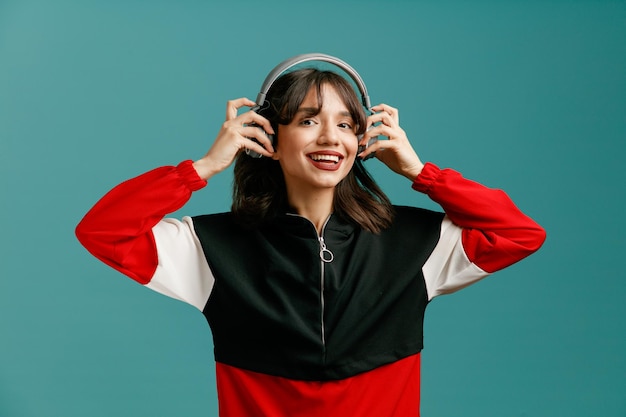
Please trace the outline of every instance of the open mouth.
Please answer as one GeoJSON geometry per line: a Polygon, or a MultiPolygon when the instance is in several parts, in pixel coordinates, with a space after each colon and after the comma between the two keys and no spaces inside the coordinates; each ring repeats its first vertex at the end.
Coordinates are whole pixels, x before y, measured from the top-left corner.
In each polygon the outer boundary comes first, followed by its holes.
{"type": "Polygon", "coordinates": [[[308,157],[314,161],[319,163],[336,164],[342,159],[339,155],[319,154],[309,154],[308,157]]]}

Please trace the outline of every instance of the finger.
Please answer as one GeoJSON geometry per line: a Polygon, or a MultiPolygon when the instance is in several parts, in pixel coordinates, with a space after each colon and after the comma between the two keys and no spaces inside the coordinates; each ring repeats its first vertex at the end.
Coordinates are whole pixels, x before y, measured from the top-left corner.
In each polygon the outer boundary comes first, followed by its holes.
{"type": "Polygon", "coordinates": [[[370,139],[379,135],[378,130],[376,130],[378,125],[375,125],[375,123],[380,123],[379,116],[376,116],[376,118],[372,120],[368,119],[367,123],[368,127],[366,131],[361,135],[359,137],[359,143],[358,141],[359,146],[366,146],[370,139]]]}
{"type": "Polygon", "coordinates": [[[363,145],[367,144],[370,139],[377,136],[381,139],[381,137],[385,137],[392,141],[400,139],[404,134],[402,130],[396,127],[392,127],[381,124],[369,129],[363,136],[359,141],[359,145],[363,145]]]}
{"type": "Polygon", "coordinates": [[[385,151],[387,147],[384,145],[390,141],[385,140],[381,141],[380,140],[373,143],[368,146],[361,152],[356,155],[362,160],[365,160],[369,158],[374,156],[378,157],[381,152],[385,151]]]}
{"type": "MultiPolygon", "coordinates": [[[[257,143],[257,142],[268,151],[273,153],[274,149],[272,143],[267,134],[267,133],[260,128],[255,126],[242,127],[241,132],[242,136],[243,136],[250,141],[257,143]]],[[[248,145],[246,142],[246,148],[248,145]]]]}
{"type": "Polygon", "coordinates": [[[273,156],[273,152],[270,152],[265,148],[252,140],[249,140],[245,145],[243,149],[245,151],[249,150],[270,158],[273,156]]]}
{"type": "Polygon", "coordinates": [[[264,117],[257,113],[253,111],[248,111],[250,112],[245,113],[240,116],[242,124],[255,124],[262,127],[267,133],[271,134],[275,134],[274,129],[273,129],[270,121],[264,117]]]}
{"type": "Polygon", "coordinates": [[[398,109],[395,108],[390,106],[383,103],[381,103],[371,108],[372,111],[377,112],[382,112],[386,113],[392,117],[396,123],[399,123],[399,113],[398,109]]]}
{"type": "Polygon", "coordinates": [[[398,109],[383,103],[381,103],[371,108],[373,111],[378,112],[384,111],[393,116],[397,115],[399,114],[398,109]]]}
{"type": "Polygon", "coordinates": [[[365,133],[359,137],[358,145],[361,146],[367,146],[368,142],[373,138],[379,136],[378,130],[375,130],[375,126],[371,126],[365,133]]]}
{"type": "Polygon", "coordinates": [[[236,99],[227,101],[226,116],[226,120],[231,120],[237,117],[238,109],[244,106],[253,106],[257,104],[249,99],[244,97],[236,99]]]}
{"type": "Polygon", "coordinates": [[[382,123],[392,127],[399,126],[396,120],[393,116],[386,112],[381,112],[368,116],[368,126],[376,125],[374,124],[378,123],[382,123]]]}
{"type": "Polygon", "coordinates": [[[375,142],[370,145],[362,152],[357,155],[359,157],[364,160],[368,158],[368,156],[374,156],[380,159],[379,157],[382,156],[383,152],[386,152],[397,147],[397,145],[387,140],[380,140],[375,142]]]}

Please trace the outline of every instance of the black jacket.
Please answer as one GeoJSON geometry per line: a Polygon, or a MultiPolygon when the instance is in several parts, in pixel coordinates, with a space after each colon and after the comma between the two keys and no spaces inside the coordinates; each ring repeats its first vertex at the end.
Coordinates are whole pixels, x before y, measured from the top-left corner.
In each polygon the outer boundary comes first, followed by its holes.
{"type": "Polygon", "coordinates": [[[421,269],[437,243],[443,214],[415,208],[395,207],[396,215],[393,226],[377,235],[367,232],[332,215],[319,236],[313,224],[303,217],[287,214],[258,229],[251,230],[238,225],[230,213],[201,216],[193,219],[195,230],[215,279],[214,288],[203,311],[213,331],[216,361],[257,372],[301,380],[329,380],[346,378],[418,352],[423,348],[422,327],[424,312],[428,299],[421,269]],[[328,251],[322,254],[322,241],[328,251]]]}

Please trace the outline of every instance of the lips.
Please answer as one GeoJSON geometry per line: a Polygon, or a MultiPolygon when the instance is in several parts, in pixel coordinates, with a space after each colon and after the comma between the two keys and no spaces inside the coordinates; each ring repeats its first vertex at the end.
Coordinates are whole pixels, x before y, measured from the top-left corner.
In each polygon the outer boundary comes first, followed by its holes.
{"type": "Polygon", "coordinates": [[[313,153],[307,154],[307,156],[314,166],[320,169],[333,171],[338,169],[344,157],[340,153],[329,151],[313,153]]]}

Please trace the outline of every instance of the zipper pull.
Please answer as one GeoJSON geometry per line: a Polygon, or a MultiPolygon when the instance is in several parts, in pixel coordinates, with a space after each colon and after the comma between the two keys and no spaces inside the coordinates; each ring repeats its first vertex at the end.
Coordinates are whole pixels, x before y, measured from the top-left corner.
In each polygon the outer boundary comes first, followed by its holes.
{"type": "Polygon", "coordinates": [[[323,237],[319,236],[320,248],[320,253],[319,251],[320,258],[323,262],[328,263],[332,262],[334,258],[334,256],[332,252],[328,249],[327,248],[325,243],[323,237]]]}

